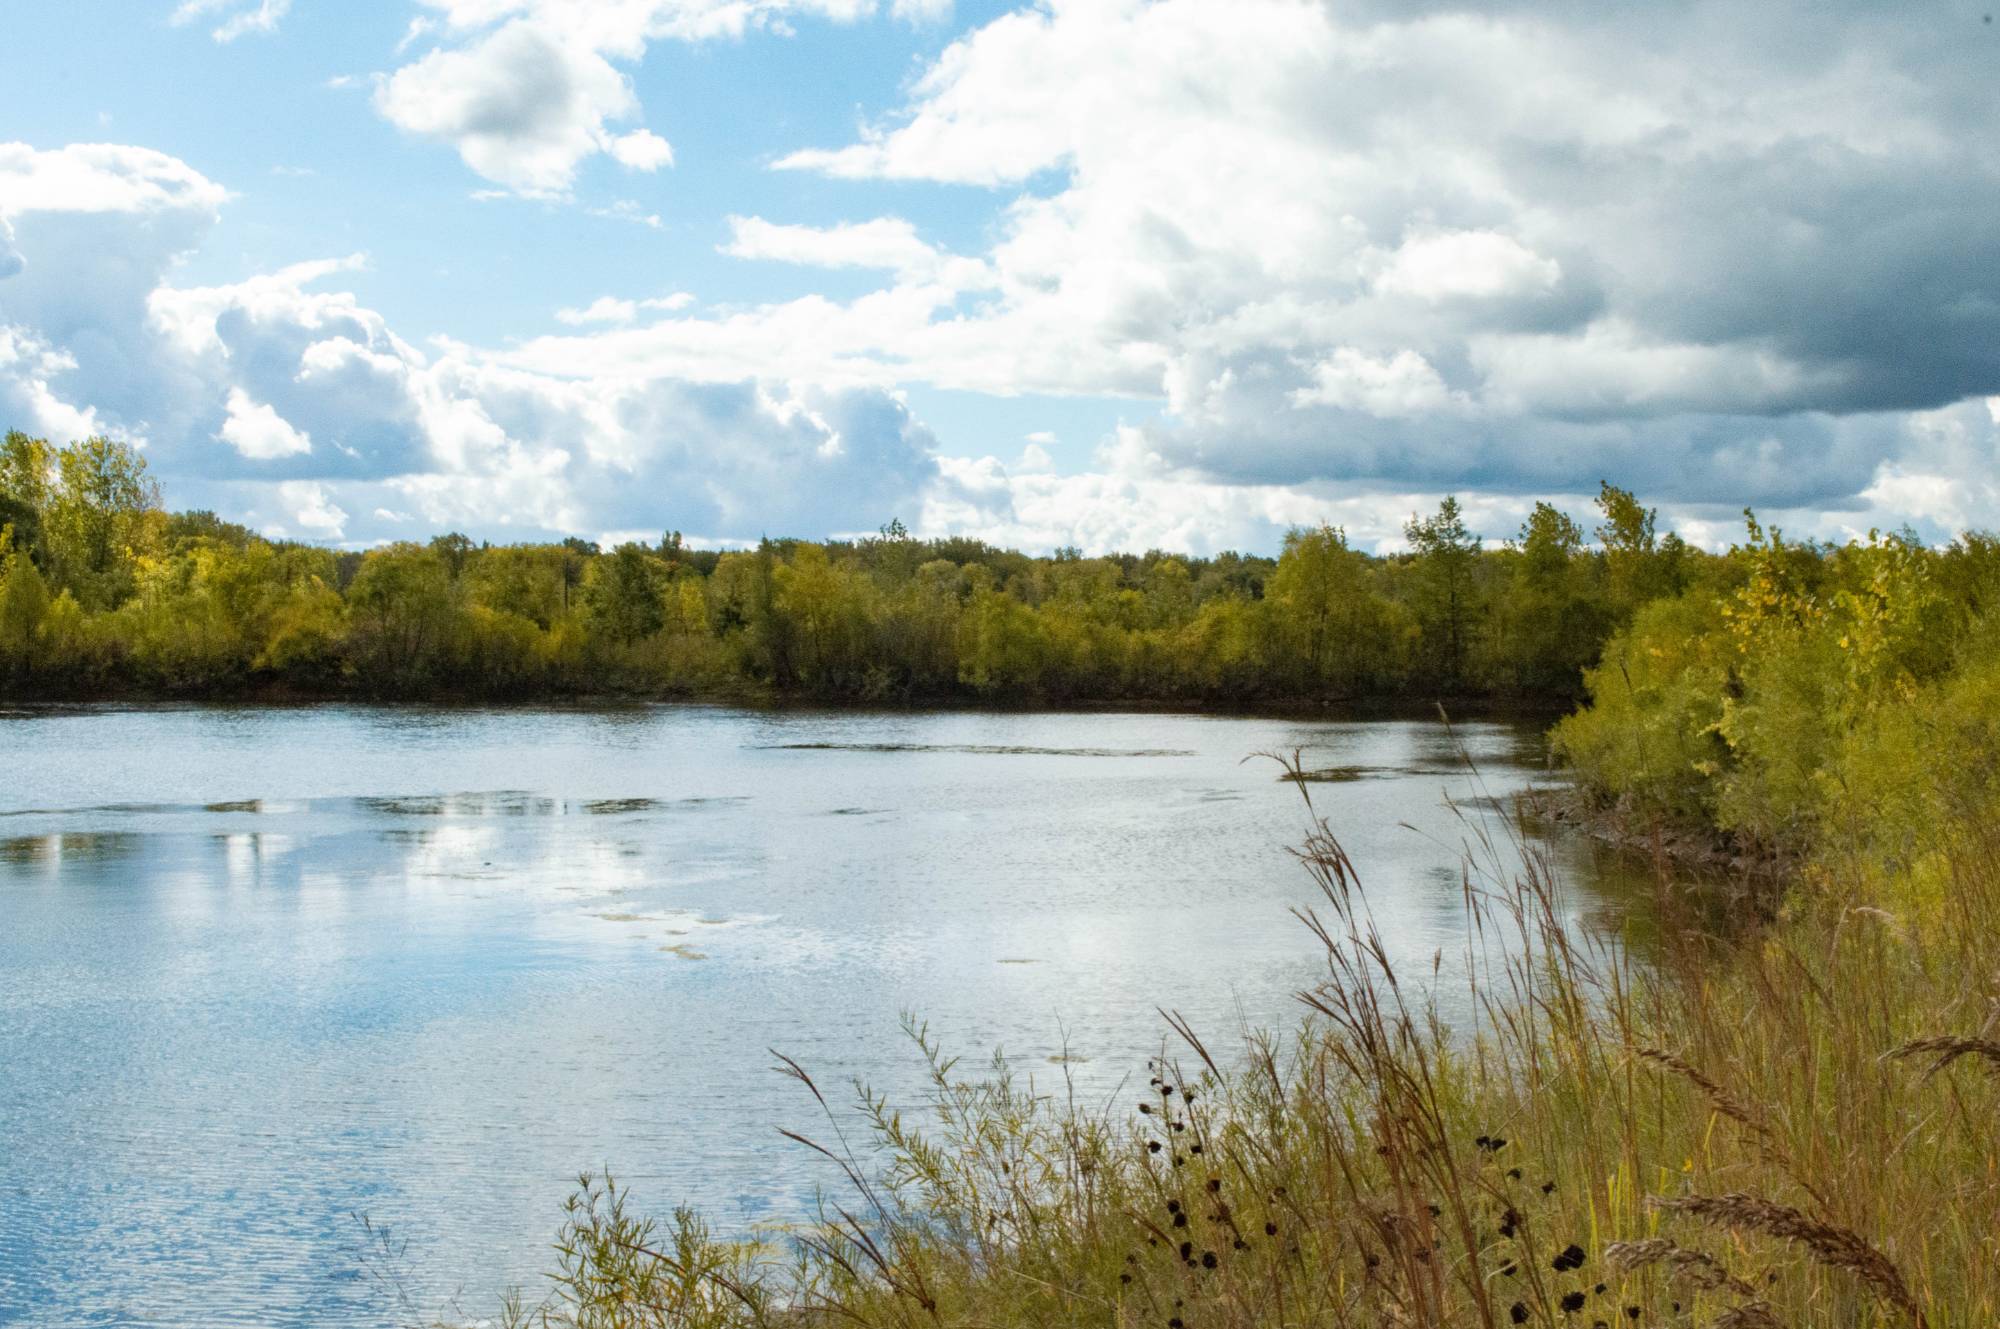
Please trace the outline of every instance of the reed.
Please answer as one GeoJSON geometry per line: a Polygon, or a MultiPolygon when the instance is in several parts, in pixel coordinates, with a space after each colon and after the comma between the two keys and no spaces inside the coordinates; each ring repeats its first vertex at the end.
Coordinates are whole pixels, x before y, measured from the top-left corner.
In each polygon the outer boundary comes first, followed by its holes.
{"type": "Polygon", "coordinates": [[[1301,780],[1309,827],[1296,853],[1315,900],[1296,914],[1326,963],[1296,1032],[1218,1051],[1173,1011],[1161,1012],[1169,1049],[1148,1067],[1146,1088],[1107,1108],[1021,1081],[1003,1061],[968,1072],[919,1024],[908,1031],[930,1074],[922,1101],[899,1108],[860,1086],[853,1106],[830,1099],[803,1066],[778,1064],[821,1115],[819,1130],[792,1134],[802,1157],[830,1170],[818,1221],[777,1246],[720,1242],[683,1210],[664,1231],[632,1216],[610,1178],[586,1178],[565,1217],[558,1274],[542,1303],[509,1312],[514,1325],[1008,1329],[1047,1326],[1273,1329],[1396,1326],[1986,1326],[2000,1320],[2000,1077],[1966,1069],[2000,1064],[1982,1017],[2000,979],[2000,849],[1989,823],[1937,825],[1925,852],[1957,889],[1926,910],[1884,893],[1880,873],[1822,862],[1770,922],[1721,943],[1698,932],[1679,890],[1663,877],[1658,905],[1671,939],[1642,965],[1619,942],[1581,930],[1547,855],[1513,820],[1465,818],[1466,1003],[1455,1028],[1438,996],[1443,968],[1401,974],[1377,931],[1363,878],[1301,780]]]}

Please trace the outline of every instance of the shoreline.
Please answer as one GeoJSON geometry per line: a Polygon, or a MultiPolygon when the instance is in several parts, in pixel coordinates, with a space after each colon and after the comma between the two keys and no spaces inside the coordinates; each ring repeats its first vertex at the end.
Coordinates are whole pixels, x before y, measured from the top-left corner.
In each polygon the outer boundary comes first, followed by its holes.
{"type": "Polygon", "coordinates": [[[941,712],[1006,715],[1133,714],[1252,718],[1479,721],[1496,719],[1555,722],[1572,709],[1575,702],[1536,697],[1407,698],[1403,697],[1279,698],[1240,701],[1141,697],[1075,698],[975,698],[951,695],[889,699],[864,699],[759,690],[675,693],[621,691],[495,695],[441,693],[425,696],[269,688],[186,694],[145,690],[11,695],[0,691],[0,714],[13,711],[113,708],[243,707],[306,708],[337,706],[455,710],[558,710],[661,706],[716,707],[775,712],[886,714],[941,712]]]}
{"type": "Polygon", "coordinates": [[[1747,846],[1734,835],[1715,826],[1692,823],[1669,823],[1656,819],[1644,826],[1637,825],[1630,811],[1616,804],[1603,805],[1582,785],[1572,783],[1557,787],[1540,787],[1516,794],[1516,805],[1522,816],[1564,832],[1583,835],[1617,851],[1647,860],[1664,870],[1701,876],[1724,876],[1778,891],[1790,884],[1799,864],[1778,851],[1747,846]]]}

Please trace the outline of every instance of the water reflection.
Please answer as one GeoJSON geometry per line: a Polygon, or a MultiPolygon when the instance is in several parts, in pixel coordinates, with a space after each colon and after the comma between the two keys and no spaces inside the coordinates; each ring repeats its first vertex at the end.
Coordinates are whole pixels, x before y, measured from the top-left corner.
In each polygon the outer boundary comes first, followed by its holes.
{"type": "MultiPolygon", "coordinates": [[[[1157,1006],[1177,1006],[1222,1045],[1241,1023],[1272,1027],[1294,1019],[1291,993],[1325,973],[1288,908],[1311,890],[1286,848],[1305,827],[1300,790],[1250,753],[1299,751],[1311,766],[1367,774],[1310,788],[1361,869],[1397,963],[1453,977],[1467,934],[1457,856],[1469,833],[1443,796],[1503,798],[1524,779],[1532,729],[1159,716],[835,715],[637,707],[608,711],[69,709],[10,721],[0,868],[0,1196],[0,1321],[295,1325],[379,1324],[395,1309],[359,1267],[358,1210],[409,1240],[404,1276],[422,1311],[434,1314],[461,1287],[478,1310],[505,1281],[536,1276],[569,1178],[608,1159],[653,1207],[690,1200],[736,1231],[802,1214],[817,1174],[775,1135],[806,1112],[768,1073],[769,1046],[800,1058],[828,1085],[856,1076],[907,1094],[919,1075],[898,1018],[912,1009],[955,1051],[1003,1049],[1025,1068],[1062,1058],[1084,1092],[1107,1093],[1160,1046],[1157,1006]],[[1483,787],[1444,764],[1461,746],[1481,764],[1483,787]]],[[[1588,872],[1589,851],[1570,847],[1566,865],[1588,872]]]]}

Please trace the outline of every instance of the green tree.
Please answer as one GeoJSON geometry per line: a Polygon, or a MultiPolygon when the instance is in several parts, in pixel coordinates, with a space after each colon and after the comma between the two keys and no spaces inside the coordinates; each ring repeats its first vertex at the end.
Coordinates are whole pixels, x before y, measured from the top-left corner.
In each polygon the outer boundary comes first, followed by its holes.
{"type": "Polygon", "coordinates": [[[348,654],[364,684],[378,691],[409,692],[445,680],[462,610],[460,593],[444,562],[432,550],[403,542],[368,552],[348,592],[348,654]]]}
{"type": "Polygon", "coordinates": [[[1381,640],[1382,613],[1367,585],[1367,559],[1349,546],[1343,529],[1324,524],[1316,528],[1294,528],[1285,535],[1283,551],[1265,592],[1277,615],[1290,657],[1298,663],[1295,685],[1311,690],[1354,691],[1381,666],[1385,643],[1381,640]]]}
{"type": "Polygon", "coordinates": [[[470,538],[461,533],[453,532],[433,538],[429,546],[444,564],[450,577],[455,581],[462,575],[475,547],[470,538]]]}
{"type": "Polygon", "coordinates": [[[12,527],[9,544],[38,552],[42,550],[43,513],[48,503],[55,470],[55,452],[46,441],[11,429],[0,443],[0,524],[12,527]]]}
{"type": "Polygon", "coordinates": [[[1656,539],[1656,510],[1642,505],[1631,492],[1602,481],[1596,504],[1604,519],[1594,530],[1604,555],[1608,605],[1619,623],[1627,622],[1640,605],[1657,598],[1678,594],[1685,584],[1689,549],[1675,532],[1656,539]]]}
{"type": "Polygon", "coordinates": [[[14,547],[12,526],[0,525],[0,675],[23,679],[36,671],[39,661],[40,632],[50,606],[50,595],[45,580],[25,550],[14,547]]]}
{"type": "Polygon", "coordinates": [[[475,603],[494,611],[519,614],[546,630],[568,614],[573,560],[580,579],[582,560],[562,545],[521,545],[482,548],[469,560],[464,575],[475,603]]]}
{"type": "Polygon", "coordinates": [[[130,592],[135,539],[144,528],[139,518],[159,507],[158,485],[148,476],[145,459],[131,446],[99,435],[61,448],[56,455],[56,479],[43,510],[44,540],[58,583],[72,591],[86,608],[109,608],[130,592]]]}
{"type": "Polygon", "coordinates": [[[1500,655],[1516,687],[1533,691],[1576,692],[1581,686],[1583,670],[1594,662],[1608,627],[1603,604],[1591,585],[1583,534],[1575,520],[1546,502],[1537,502],[1519,534],[1516,558],[1504,597],[1505,623],[1500,655]]]}
{"type": "Polygon", "coordinates": [[[585,574],[582,592],[586,618],[592,628],[614,642],[629,643],[657,634],[666,622],[666,598],[672,579],[670,569],[646,544],[628,543],[617,546],[610,554],[594,559],[585,574]]]}
{"type": "Polygon", "coordinates": [[[1481,536],[1468,531],[1456,496],[1446,496],[1433,516],[1419,520],[1414,514],[1405,525],[1405,535],[1412,547],[1416,577],[1414,606],[1422,633],[1422,648],[1433,679],[1449,691],[1465,685],[1465,668],[1475,634],[1477,610],[1474,582],[1474,566],[1482,546],[1481,536]]]}
{"type": "Polygon", "coordinates": [[[1040,690],[1048,651],[1047,633],[1035,612],[1015,597],[992,587],[990,575],[980,577],[961,622],[959,678],[976,691],[985,694],[1024,695],[1040,690]]]}
{"type": "Polygon", "coordinates": [[[790,674],[796,683],[817,692],[857,691],[869,666],[867,626],[872,616],[868,583],[830,559],[825,548],[815,544],[801,544],[793,547],[790,558],[773,569],[774,610],[788,628],[790,674]]]}
{"type": "Polygon", "coordinates": [[[1194,593],[1192,577],[1186,563],[1175,557],[1161,557],[1150,562],[1143,574],[1146,605],[1146,621],[1152,626],[1167,628],[1179,627],[1190,619],[1194,606],[1194,593]]]}

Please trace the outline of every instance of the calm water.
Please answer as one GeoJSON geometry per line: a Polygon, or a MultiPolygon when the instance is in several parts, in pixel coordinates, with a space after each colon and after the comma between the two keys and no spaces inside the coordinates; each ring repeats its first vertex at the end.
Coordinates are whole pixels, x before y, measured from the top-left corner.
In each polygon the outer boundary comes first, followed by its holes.
{"type": "MultiPolygon", "coordinates": [[[[838,1087],[856,1076],[907,1094],[920,1064],[898,1028],[907,1009],[973,1062],[996,1049],[1053,1084],[1065,1033],[1080,1085],[1104,1095],[1160,1048],[1159,1006],[1179,1008],[1212,1034],[1294,1021],[1291,992],[1317,975],[1309,938],[1287,912],[1311,887],[1285,850],[1305,824],[1299,794],[1249,753],[1303,748],[1308,765],[1360,768],[1313,793],[1365,874],[1388,940],[1410,960],[1464,945],[1455,846],[1464,836],[1442,797],[1474,793],[1442,726],[1145,715],[805,714],[662,707],[591,711],[197,708],[18,711],[0,715],[0,1323],[361,1326],[449,1310],[489,1313],[510,1281],[534,1292],[574,1173],[609,1161],[649,1210],[691,1200],[730,1230],[799,1215],[824,1174],[775,1130],[816,1124],[804,1090],[770,1072],[775,1047],[838,1087]],[[408,1306],[364,1265],[359,1213],[391,1228],[408,1306]]],[[[1542,747],[1533,726],[1460,726],[1490,794],[1505,794],[1539,771],[1542,747]]]]}

